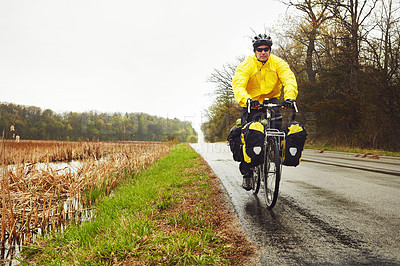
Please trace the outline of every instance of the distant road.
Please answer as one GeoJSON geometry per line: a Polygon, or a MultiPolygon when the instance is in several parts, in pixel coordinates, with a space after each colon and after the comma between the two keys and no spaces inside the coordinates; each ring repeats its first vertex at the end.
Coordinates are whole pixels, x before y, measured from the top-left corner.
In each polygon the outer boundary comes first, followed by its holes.
{"type": "Polygon", "coordinates": [[[383,157],[376,159],[355,157],[355,154],[328,152],[318,153],[312,150],[305,150],[301,165],[297,167],[284,167],[279,198],[273,211],[268,211],[265,207],[263,190],[256,196],[242,189],[241,184],[242,178],[238,170],[238,163],[233,161],[229,148],[226,143],[209,144],[204,143],[191,145],[204,158],[221,181],[248,236],[260,246],[260,262],[264,265],[284,264],[301,265],[307,264],[356,265],[364,264],[373,265],[400,265],[400,158],[383,157]]]}

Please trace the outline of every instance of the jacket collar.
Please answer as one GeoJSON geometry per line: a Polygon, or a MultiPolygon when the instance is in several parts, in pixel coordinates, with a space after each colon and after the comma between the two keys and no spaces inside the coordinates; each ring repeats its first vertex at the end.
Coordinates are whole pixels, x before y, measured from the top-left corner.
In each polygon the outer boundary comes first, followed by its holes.
{"type": "Polygon", "coordinates": [[[261,68],[261,67],[269,62],[270,62],[272,56],[273,58],[273,56],[271,53],[268,60],[264,63],[260,62],[255,55],[254,53],[252,56],[251,56],[253,60],[257,65],[257,67],[261,68]]]}

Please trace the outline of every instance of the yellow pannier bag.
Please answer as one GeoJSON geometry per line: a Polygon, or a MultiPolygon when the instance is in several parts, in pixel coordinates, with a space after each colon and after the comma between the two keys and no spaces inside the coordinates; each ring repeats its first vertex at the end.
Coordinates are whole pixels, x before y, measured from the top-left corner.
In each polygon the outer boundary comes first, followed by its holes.
{"type": "Polygon", "coordinates": [[[241,136],[242,144],[243,157],[244,161],[251,166],[255,166],[260,165],[263,161],[263,147],[265,135],[264,130],[264,125],[260,122],[250,122],[243,127],[241,136]]]}
{"type": "Polygon", "coordinates": [[[282,144],[283,144],[282,164],[286,166],[297,166],[300,164],[302,152],[303,151],[305,142],[307,138],[307,133],[304,127],[298,122],[293,121],[289,123],[283,130],[285,133],[285,139],[282,144]]]}

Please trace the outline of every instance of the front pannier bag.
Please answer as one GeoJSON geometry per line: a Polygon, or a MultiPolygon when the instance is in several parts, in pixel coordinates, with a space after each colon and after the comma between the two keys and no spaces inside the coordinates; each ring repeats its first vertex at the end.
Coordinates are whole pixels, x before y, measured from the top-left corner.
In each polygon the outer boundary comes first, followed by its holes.
{"type": "Polygon", "coordinates": [[[286,166],[297,166],[300,164],[302,152],[304,147],[305,142],[307,138],[307,133],[304,127],[298,122],[293,121],[289,123],[283,130],[286,136],[285,140],[283,143],[283,149],[284,151],[282,159],[282,164],[286,166]]]}
{"type": "Polygon", "coordinates": [[[263,147],[265,136],[263,123],[259,122],[251,122],[246,124],[242,130],[242,134],[243,152],[244,161],[251,166],[255,166],[260,165],[263,161],[263,147]]]}
{"type": "Polygon", "coordinates": [[[241,136],[241,128],[235,125],[235,126],[232,127],[230,131],[227,139],[229,143],[230,149],[233,155],[233,159],[238,162],[241,162],[243,159],[242,145],[241,136]]]}

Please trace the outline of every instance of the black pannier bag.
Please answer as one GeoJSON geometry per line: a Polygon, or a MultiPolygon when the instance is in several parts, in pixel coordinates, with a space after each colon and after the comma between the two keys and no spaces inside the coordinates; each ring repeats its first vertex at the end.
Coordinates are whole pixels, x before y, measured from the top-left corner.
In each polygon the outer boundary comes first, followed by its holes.
{"type": "Polygon", "coordinates": [[[303,125],[298,122],[294,121],[288,124],[283,130],[285,134],[285,141],[283,141],[283,151],[284,149],[282,160],[282,164],[286,166],[297,166],[300,164],[302,152],[304,147],[305,142],[307,138],[307,133],[303,125]]]}
{"type": "Polygon", "coordinates": [[[230,149],[233,155],[233,159],[236,161],[241,162],[243,159],[242,147],[241,134],[241,128],[235,125],[235,126],[232,127],[227,138],[227,139],[229,143],[230,149]]]}
{"type": "Polygon", "coordinates": [[[259,122],[251,122],[246,124],[242,130],[242,138],[243,148],[242,146],[243,152],[243,158],[246,163],[253,167],[262,164],[263,160],[263,148],[265,136],[263,123],[259,122]]]}

